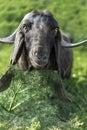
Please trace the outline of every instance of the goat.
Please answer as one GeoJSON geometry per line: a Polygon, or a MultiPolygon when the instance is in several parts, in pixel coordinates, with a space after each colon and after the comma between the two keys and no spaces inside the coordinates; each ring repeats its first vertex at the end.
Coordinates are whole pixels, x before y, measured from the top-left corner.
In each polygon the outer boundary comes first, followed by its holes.
{"type": "MultiPolygon", "coordinates": [[[[38,69],[43,69],[45,68],[53,70],[57,70],[59,75],[62,78],[60,79],[68,78],[70,77],[72,68],[73,60],[73,56],[72,49],[70,48],[85,44],[87,41],[87,40],[82,41],[77,43],[71,43],[71,39],[69,35],[66,35],[60,30],[59,25],[58,23],[50,12],[46,11],[32,11],[24,16],[24,17],[20,24],[16,30],[13,34],[9,36],[4,38],[0,38],[0,42],[5,43],[14,43],[14,45],[10,62],[12,65],[19,64],[17,65],[23,69],[23,70],[28,71],[35,68],[38,69]]],[[[63,88],[61,85],[60,91],[61,95],[62,95],[67,99],[64,93],[63,88]]],[[[8,80],[7,78],[5,78],[8,73],[6,73],[1,79],[0,81],[2,81],[2,79],[8,80]]],[[[0,85],[0,90],[3,91],[4,89],[2,88],[4,83],[4,81],[3,81],[1,87],[0,85]]],[[[7,85],[5,89],[9,86],[7,85]]],[[[9,78],[9,83],[10,83],[10,79],[9,78]]]]}

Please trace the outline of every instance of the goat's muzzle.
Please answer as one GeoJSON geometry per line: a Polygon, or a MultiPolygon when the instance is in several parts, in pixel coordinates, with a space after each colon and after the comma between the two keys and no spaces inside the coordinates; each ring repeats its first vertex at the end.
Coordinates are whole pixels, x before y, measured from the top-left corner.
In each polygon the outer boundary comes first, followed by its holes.
{"type": "Polygon", "coordinates": [[[30,57],[31,65],[32,63],[33,67],[38,68],[44,68],[48,63],[48,61],[49,57],[47,51],[44,47],[39,46],[35,46],[30,52],[29,57],[30,57]]]}

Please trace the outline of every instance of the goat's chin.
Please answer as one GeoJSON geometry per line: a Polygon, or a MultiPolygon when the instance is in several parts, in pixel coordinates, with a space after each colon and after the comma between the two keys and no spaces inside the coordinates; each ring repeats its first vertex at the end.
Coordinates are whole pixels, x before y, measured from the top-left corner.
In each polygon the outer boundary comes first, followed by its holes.
{"type": "Polygon", "coordinates": [[[46,67],[47,66],[47,62],[42,64],[40,64],[36,62],[33,60],[31,60],[31,63],[34,68],[38,69],[42,69],[46,67]]]}

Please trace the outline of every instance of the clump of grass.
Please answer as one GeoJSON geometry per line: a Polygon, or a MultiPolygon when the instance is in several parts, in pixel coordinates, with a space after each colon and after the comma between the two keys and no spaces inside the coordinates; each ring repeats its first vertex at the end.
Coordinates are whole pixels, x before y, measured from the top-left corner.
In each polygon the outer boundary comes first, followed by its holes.
{"type": "MultiPolygon", "coordinates": [[[[69,91],[70,95],[70,97],[73,101],[72,103],[67,103],[60,100],[57,93],[54,88],[54,82],[59,81],[57,82],[61,82],[58,76],[55,72],[48,70],[35,70],[29,73],[26,73],[21,70],[17,68],[13,70],[14,74],[14,78],[13,78],[10,86],[9,89],[1,93],[0,94],[0,125],[1,129],[2,127],[16,130],[17,128],[23,130],[27,129],[32,130],[48,130],[50,129],[55,130],[59,129],[62,130],[66,128],[73,130],[74,129],[79,129],[86,128],[86,120],[83,119],[86,119],[85,110],[83,114],[83,111],[82,107],[81,105],[85,106],[85,100],[84,98],[84,103],[78,95],[74,95],[73,88],[69,91]],[[75,101],[76,99],[78,102],[75,101]]],[[[65,86],[67,86],[67,84],[65,81],[65,86]]],[[[80,87],[76,88],[78,90],[79,88],[80,87]]]]}

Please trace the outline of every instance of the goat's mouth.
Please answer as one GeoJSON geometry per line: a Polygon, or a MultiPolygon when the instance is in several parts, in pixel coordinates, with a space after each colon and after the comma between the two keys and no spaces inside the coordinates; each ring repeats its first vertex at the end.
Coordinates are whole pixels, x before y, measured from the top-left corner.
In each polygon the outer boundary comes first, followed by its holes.
{"type": "Polygon", "coordinates": [[[48,62],[46,60],[45,62],[41,61],[36,61],[32,59],[30,59],[30,61],[33,67],[39,69],[45,68],[47,66],[48,62]]]}
{"type": "Polygon", "coordinates": [[[45,68],[48,63],[49,59],[49,56],[47,52],[42,50],[43,49],[39,50],[31,50],[29,53],[29,58],[31,63],[34,68],[40,69],[45,68]]]}

